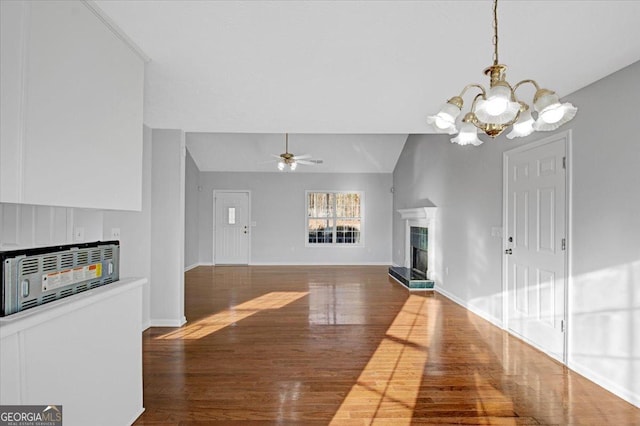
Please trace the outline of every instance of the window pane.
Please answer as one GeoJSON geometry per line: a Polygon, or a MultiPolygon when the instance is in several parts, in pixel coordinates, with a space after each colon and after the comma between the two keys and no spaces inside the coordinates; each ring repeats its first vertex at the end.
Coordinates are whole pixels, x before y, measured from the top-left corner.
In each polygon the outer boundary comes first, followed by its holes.
{"type": "Polygon", "coordinates": [[[332,243],[333,241],[333,221],[325,219],[309,219],[308,228],[308,242],[314,244],[319,243],[317,244],[332,243]]]}
{"type": "Polygon", "coordinates": [[[229,207],[228,210],[228,224],[232,225],[236,224],[236,211],[235,207],[229,207]]]}
{"type": "Polygon", "coordinates": [[[336,213],[336,217],[350,217],[355,218],[360,217],[360,195],[356,193],[340,193],[336,195],[336,206],[337,204],[336,213]]]}
{"type": "Polygon", "coordinates": [[[308,193],[308,211],[307,213],[308,217],[332,217],[334,213],[334,209],[333,207],[335,194],[331,193],[308,193]]]}
{"type": "Polygon", "coordinates": [[[340,219],[337,221],[336,234],[336,242],[346,244],[356,244],[360,242],[360,220],[354,219],[349,220],[345,219],[340,219]]]}

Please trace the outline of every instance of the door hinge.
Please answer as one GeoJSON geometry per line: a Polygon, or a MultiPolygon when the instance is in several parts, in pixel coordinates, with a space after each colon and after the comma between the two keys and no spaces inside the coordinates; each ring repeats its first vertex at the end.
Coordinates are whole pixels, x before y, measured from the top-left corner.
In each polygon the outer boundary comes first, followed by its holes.
{"type": "Polygon", "coordinates": [[[563,157],[562,161],[562,165],[563,169],[566,169],[566,157],[563,157]]]}
{"type": "Polygon", "coordinates": [[[561,332],[564,332],[565,331],[564,324],[564,320],[561,320],[560,324],[561,332]]]}
{"type": "Polygon", "coordinates": [[[564,251],[566,250],[566,239],[564,238],[562,238],[561,243],[561,250],[564,251]]]}

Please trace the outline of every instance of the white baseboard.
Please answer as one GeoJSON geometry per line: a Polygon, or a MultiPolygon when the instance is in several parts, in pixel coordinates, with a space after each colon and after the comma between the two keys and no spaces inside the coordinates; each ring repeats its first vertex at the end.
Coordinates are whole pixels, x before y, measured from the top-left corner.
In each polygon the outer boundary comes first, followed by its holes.
{"type": "Polygon", "coordinates": [[[465,308],[475,314],[488,321],[494,325],[502,329],[503,328],[503,324],[502,320],[495,317],[482,310],[475,306],[470,304],[451,293],[445,290],[441,287],[436,284],[435,289],[436,291],[449,299],[465,308]]]}
{"type": "Polygon", "coordinates": [[[151,319],[150,322],[150,327],[180,327],[186,323],[186,318],[184,317],[183,316],[181,320],[171,319],[151,319]]]}
{"type": "Polygon", "coordinates": [[[142,325],[142,331],[146,331],[151,325],[150,321],[144,321],[142,325]]]}
{"type": "Polygon", "coordinates": [[[213,266],[213,264],[211,263],[205,263],[199,262],[185,267],[184,272],[187,272],[191,270],[200,266],[213,266]]]}
{"type": "Polygon", "coordinates": [[[184,268],[184,272],[188,272],[188,271],[197,267],[201,265],[198,263],[194,263],[196,264],[189,265],[184,268]]]}
{"type": "Polygon", "coordinates": [[[604,376],[594,372],[587,367],[573,361],[569,360],[567,367],[577,373],[614,394],[624,400],[639,408],[640,408],[640,395],[631,391],[631,390],[620,386],[604,376]]]}
{"type": "Polygon", "coordinates": [[[145,411],[145,408],[143,407],[138,411],[140,412],[136,415],[134,417],[131,421],[126,424],[128,424],[132,425],[145,411]]]}
{"type": "MultiPolygon", "coordinates": [[[[626,388],[622,387],[605,377],[574,361],[570,361],[566,364],[568,368],[607,390],[637,407],[640,407],[640,395],[626,388]]],[[[502,321],[488,314],[484,311],[464,301],[440,287],[436,285],[435,290],[439,293],[496,326],[504,329],[502,321]]],[[[507,330],[506,331],[512,336],[521,340],[531,346],[545,352],[541,348],[537,348],[535,344],[507,330]]],[[[545,354],[553,359],[557,359],[546,352],[545,354]]]]}

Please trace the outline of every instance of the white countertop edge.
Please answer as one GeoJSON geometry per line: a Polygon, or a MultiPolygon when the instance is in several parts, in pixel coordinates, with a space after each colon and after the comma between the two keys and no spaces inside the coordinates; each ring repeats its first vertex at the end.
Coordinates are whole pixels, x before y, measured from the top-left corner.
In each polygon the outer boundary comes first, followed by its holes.
{"type": "Polygon", "coordinates": [[[109,298],[121,293],[143,285],[147,282],[147,278],[125,278],[118,281],[58,300],[7,316],[0,319],[0,339],[16,333],[57,317],[109,298]]]}

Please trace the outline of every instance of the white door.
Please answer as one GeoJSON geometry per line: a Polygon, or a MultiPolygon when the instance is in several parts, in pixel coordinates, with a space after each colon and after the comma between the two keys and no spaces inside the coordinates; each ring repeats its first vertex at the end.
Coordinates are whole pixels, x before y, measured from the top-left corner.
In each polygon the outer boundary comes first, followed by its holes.
{"type": "Polygon", "coordinates": [[[214,233],[214,264],[249,264],[250,231],[249,192],[240,192],[214,191],[214,210],[215,214],[214,233]]]}
{"type": "Polygon", "coordinates": [[[564,329],[565,313],[566,213],[566,149],[568,134],[552,137],[530,146],[525,146],[505,153],[505,236],[507,325],[509,330],[555,358],[564,361],[565,346],[564,329]]]}

